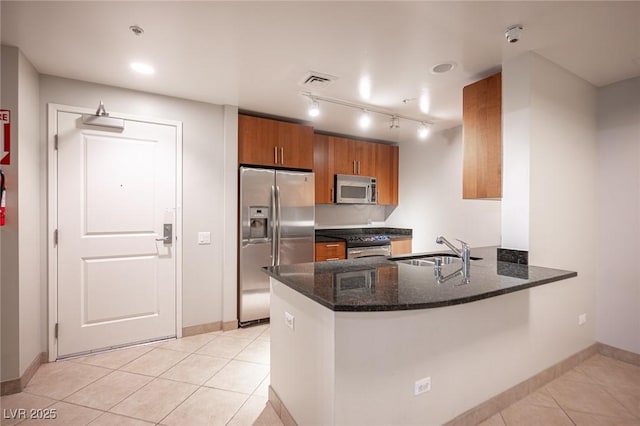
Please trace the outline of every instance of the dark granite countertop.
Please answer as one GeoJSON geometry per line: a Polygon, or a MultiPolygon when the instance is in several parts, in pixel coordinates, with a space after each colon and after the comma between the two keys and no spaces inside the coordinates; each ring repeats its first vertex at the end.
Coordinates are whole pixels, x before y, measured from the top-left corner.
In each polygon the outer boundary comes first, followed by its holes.
{"type": "MultiPolygon", "coordinates": [[[[389,311],[434,308],[471,302],[578,276],[576,272],[496,261],[496,246],[471,249],[471,255],[482,258],[471,263],[469,284],[461,284],[461,277],[457,276],[444,283],[437,283],[433,267],[414,266],[379,257],[316,263],[307,263],[263,268],[268,275],[333,311],[389,311]],[[368,281],[360,277],[369,276],[368,281]]],[[[442,265],[442,275],[446,276],[460,268],[460,262],[442,265]]]]}

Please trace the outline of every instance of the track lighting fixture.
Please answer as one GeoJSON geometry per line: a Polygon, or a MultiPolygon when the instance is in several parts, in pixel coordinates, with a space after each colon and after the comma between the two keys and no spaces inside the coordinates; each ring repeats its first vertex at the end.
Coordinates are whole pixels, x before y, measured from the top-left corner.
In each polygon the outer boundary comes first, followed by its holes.
{"type": "MultiPolygon", "coordinates": [[[[400,128],[400,120],[412,121],[419,124],[418,135],[420,139],[425,139],[430,132],[429,126],[434,123],[423,119],[419,119],[395,113],[391,111],[373,106],[364,104],[356,103],[339,99],[320,96],[308,92],[304,92],[300,95],[307,97],[309,101],[308,115],[312,117],[317,117],[320,111],[319,102],[325,102],[362,111],[358,120],[360,128],[365,129],[370,127],[372,123],[372,114],[384,115],[390,119],[389,124],[389,129],[396,129],[400,128]]],[[[405,99],[403,103],[407,103],[415,99],[405,99]]]]}
{"type": "Polygon", "coordinates": [[[429,129],[426,123],[422,122],[421,122],[419,127],[418,130],[418,137],[421,139],[425,139],[429,134],[429,129]]]}
{"type": "Polygon", "coordinates": [[[366,129],[370,126],[371,122],[371,118],[369,112],[365,109],[363,109],[361,115],[359,119],[359,124],[362,129],[366,129]]]}
{"type": "Polygon", "coordinates": [[[320,113],[320,109],[318,101],[314,98],[311,98],[311,102],[308,111],[309,116],[313,117],[317,117],[320,113]]]}

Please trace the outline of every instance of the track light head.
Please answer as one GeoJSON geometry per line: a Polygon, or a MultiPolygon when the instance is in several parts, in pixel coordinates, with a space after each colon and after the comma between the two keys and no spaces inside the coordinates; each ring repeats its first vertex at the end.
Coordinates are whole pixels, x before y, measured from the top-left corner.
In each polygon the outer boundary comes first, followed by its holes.
{"type": "Polygon", "coordinates": [[[368,111],[363,109],[361,115],[359,119],[359,124],[362,129],[366,129],[370,126],[371,122],[371,118],[369,113],[368,111]]]}
{"type": "Polygon", "coordinates": [[[308,111],[308,115],[312,117],[318,117],[320,113],[320,109],[318,101],[314,98],[311,98],[311,100],[308,111]]]}
{"type": "Polygon", "coordinates": [[[391,129],[396,129],[400,127],[399,122],[399,117],[395,116],[392,116],[391,119],[389,127],[391,129]]]}
{"type": "Polygon", "coordinates": [[[426,139],[430,132],[430,130],[426,123],[422,122],[421,122],[419,127],[418,130],[418,137],[421,139],[426,139]]]}

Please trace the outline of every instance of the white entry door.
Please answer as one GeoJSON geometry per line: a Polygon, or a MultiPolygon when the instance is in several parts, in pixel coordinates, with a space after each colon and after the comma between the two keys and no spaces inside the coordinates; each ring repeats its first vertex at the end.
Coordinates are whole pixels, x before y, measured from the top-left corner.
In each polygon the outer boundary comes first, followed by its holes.
{"type": "Polygon", "coordinates": [[[176,170],[177,126],[126,120],[124,131],[82,124],[82,114],[57,111],[58,152],[57,156],[58,302],[58,357],[162,338],[176,335],[176,258],[175,254],[176,170]],[[171,240],[163,241],[165,224],[174,227],[171,240]]]}

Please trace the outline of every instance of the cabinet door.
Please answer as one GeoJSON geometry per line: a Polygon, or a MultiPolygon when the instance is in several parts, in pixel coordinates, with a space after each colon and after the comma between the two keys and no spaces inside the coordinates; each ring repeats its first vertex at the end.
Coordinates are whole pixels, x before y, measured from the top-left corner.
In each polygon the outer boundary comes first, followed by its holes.
{"type": "Polygon", "coordinates": [[[276,160],[279,160],[279,153],[276,153],[276,148],[278,136],[278,122],[253,116],[238,115],[238,163],[243,164],[273,166],[277,165],[276,160]]]}
{"type": "Polygon", "coordinates": [[[399,148],[395,146],[380,144],[375,144],[376,152],[376,172],[378,196],[377,201],[378,205],[398,205],[398,160],[399,148]]]}
{"type": "Polygon", "coordinates": [[[356,164],[356,174],[364,176],[376,176],[376,146],[379,144],[359,141],[351,141],[354,145],[356,164]]]}
{"type": "Polygon", "coordinates": [[[332,149],[333,145],[330,137],[325,135],[314,134],[313,157],[313,170],[315,174],[315,199],[316,204],[328,204],[333,203],[333,187],[334,183],[333,168],[331,167],[332,149]]]}
{"type": "Polygon", "coordinates": [[[333,150],[334,154],[333,158],[334,172],[336,174],[354,175],[357,174],[357,167],[355,155],[355,141],[346,138],[336,137],[331,137],[333,144],[333,150]]]}
{"type": "Polygon", "coordinates": [[[463,142],[464,146],[463,163],[463,199],[501,198],[502,183],[501,144],[501,72],[491,76],[465,87],[463,91],[463,142]]]}
{"type": "Polygon", "coordinates": [[[391,256],[397,256],[407,254],[412,254],[412,239],[405,239],[403,240],[391,240],[391,256]]]}
{"type": "Polygon", "coordinates": [[[313,166],[313,127],[284,122],[278,122],[278,145],[279,165],[283,167],[306,169],[311,170],[313,166]]]}

